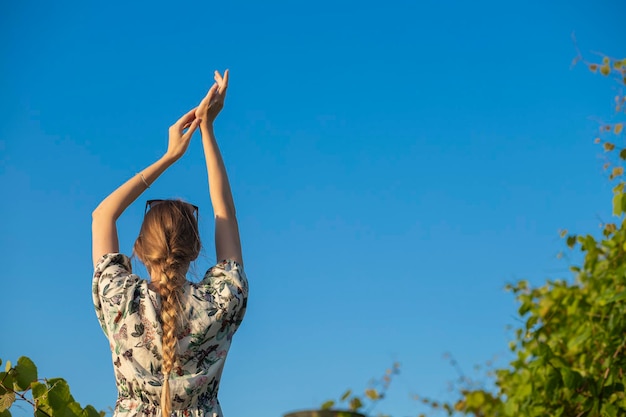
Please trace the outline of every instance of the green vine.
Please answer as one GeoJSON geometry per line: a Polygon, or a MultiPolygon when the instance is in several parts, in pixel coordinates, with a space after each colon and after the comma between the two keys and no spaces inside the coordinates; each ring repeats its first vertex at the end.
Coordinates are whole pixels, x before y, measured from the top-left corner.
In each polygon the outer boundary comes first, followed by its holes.
{"type": "Polygon", "coordinates": [[[481,417],[617,417],[626,415],[626,357],[624,348],[626,344],[626,200],[623,164],[626,159],[626,146],[623,135],[626,100],[622,90],[626,84],[626,60],[602,56],[600,62],[588,62],[579,54],[573,63],[583,62],[593,72],[614,80],[620,89],[615,98],[615,116],[610,123],[601,122],[595,143],[602,145],[606,160],[604,166],[610,181],[614,181],[612,208],[617,221],[603,224],[600,241],[591,235],[577,235],[562,231],[561,236],[571,250],[579,249],[584,255],[583,265],[570,267],[574,278],[551,280],[539,287],[531,287],[527,281],[520,281],[507,287],[515,296],[520,306],[518,312],[523,325],[516,330],[516,338],[509,344],[514,357],[507,367],[491,370],[488,375],[496,387],[492,390],[478,389],[466,378],[454,388],[458,398],[450,402],[419,398],[434,411],[442,411],[449,416],[466,415],[481,417]]]}
{"type": "Polygon", "coordinates": [[[352,412],[363,412],[368,415],[377,404],[380,401],[384,399],[393,377],[399,373],[400,368],[400,364],[396,362],[390,368],[386,370],[384,375],[379,379],[372,380],[369,385],[364,391],[362,395],[356,394],[350,389],[346,390],[338,400],[328,400],[321,405],[321,410],[348,410],[352,412]]]}
{"type": "MultiPolygon", "coordinates": [[[[532,287],[525,279],[507,286],[519,304],[518,315],[522,325],[515,330],[515,338],[508,344],[514,358],[506,367],[496,368],[490,365],[486,376],[489,384],[478,383],[463,374],[453,386],[452,394],[456,399],[448,401],[414,395],[414,399],[426,405],[434,413],[442,413],[449,416],[464,415],[481,417],[626,417],[626,193],[623,167],[626,162],[626,145],[623,134],[626,112],[626,96],[623,92],[626,82],[626,60],[601,55],[600,62],[586,61],[579,52],[573,64],[582,63],[591,71],[613,80],[619,91],[615,97],[615,114],[611,122],[601,122],[595,143],[600,144],[606,157],[605,167],[609,181],[614,181],[612,208],[617,221],[603,224],[600,241],[590,234],[583,235],[571,234],[565,229],[560,234],[569,250],[580,250],[584,255],[582,266],[571,266],[572,278],[549,280],[542,286],[532,287]]],[[[352,411],[362,408],[362,396],[352,397],[350,390],[340,399],[348,402],[352,411]]],[[[327,406],[334,407],[336,402],[327,402],[327,406]]]]}
{"type": "Polygon", "coordinates": [[[0,417],[12,417],[11,408],[15,403],[20,401],[29,404],[33,409],[34,417],[104,417],[105,413],[102,411],[98,412],[93,406],[89,405],[83,408],[73,399],[67,382],[63,378],[38,379],[38,371],[32,360],[24,356],[19,358],[15,366],[8,360],[4,372],[0,372],[0,417]]]}

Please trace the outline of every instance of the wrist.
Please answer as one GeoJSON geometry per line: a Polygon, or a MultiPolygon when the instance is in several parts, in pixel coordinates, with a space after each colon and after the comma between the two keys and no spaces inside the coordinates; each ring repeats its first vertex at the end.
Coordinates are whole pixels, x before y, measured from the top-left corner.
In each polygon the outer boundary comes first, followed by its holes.
{"type": "Polygon", "coordinates": [[[176,162],[183,155],[175,155],[171,153],[167,152],[160,158],[160,162],[167,168],[176,162]]]}
{"type": "Polygon", "coordinates": [[[200,126],[201,132],[213,132],[213,122],[205,119],[204,119],[200,122],[200,126]]]}

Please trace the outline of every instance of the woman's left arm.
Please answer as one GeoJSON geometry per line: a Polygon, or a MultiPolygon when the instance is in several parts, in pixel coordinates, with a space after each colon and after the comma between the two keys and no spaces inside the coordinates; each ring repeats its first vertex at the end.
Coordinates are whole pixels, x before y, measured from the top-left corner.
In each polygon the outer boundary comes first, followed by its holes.
{"type": "Polygon", "coordinates": [[[160,175],[183,155],[188,147],[192,135],[198,125],[199,120],[195,118],[195,107],[169,128],[169,137],[168,148],[164,156],[127,181],[104,199],[92,213],[92,254],[94,267],[103,255],[114,252],[119,252],[119,245],[116,224],[117,220],[128,206],[138,198],[160,175]]]}

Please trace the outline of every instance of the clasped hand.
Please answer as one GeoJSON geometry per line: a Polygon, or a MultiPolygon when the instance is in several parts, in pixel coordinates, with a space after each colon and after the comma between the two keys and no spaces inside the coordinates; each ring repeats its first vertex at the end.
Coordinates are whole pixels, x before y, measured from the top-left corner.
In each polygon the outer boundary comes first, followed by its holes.
{"type": "Polygon", "coordinates": [[[209,90],[198,106],[192,109],[184,115],[175,123],[169,129],[169,136],[168,147],[166,155],[177,160],[186,152],[192,136],[196,129],[201,123],[207,127],[211,126],[223,107],[228,83],[229,73],[226,69],[223,78],[217,70],[214,75],[215,82],[209,90]]]}

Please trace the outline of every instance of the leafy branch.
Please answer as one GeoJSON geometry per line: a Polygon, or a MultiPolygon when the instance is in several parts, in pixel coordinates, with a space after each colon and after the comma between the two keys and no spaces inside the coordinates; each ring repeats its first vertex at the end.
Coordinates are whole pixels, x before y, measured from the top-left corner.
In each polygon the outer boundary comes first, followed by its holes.
{"type": "Polygon", "coordinates": [[[370,382],[369,387],[365,389],[363,395],[354,394],[351,388],[345,391],[338,401],[332,400],[328,400],[321,405],[321,410],[342,409],[347,409],[353,412],[358,412],[362,410],[367,414],[371,412],[378,402],[385,398],[386,393],[392,380],[393,376],[399,374],[400,364],[396,362],[389,368],[381,378],[370,382]]]}
{"type": "Polygon", "coordinates": [[[579,50],[573,64],[583,62],[591,72],[608,77],[612,75],[621,87],[615,99],[615,119],[610,123],[601,123],[600,132],[594,143],[601,144],[607,157],[616,156],[603,166],[609,173],[608,180],[617,182],[613,189],[613,214],[619,220],[603,225],[602,236],[598,239],[591,235],[573,235],[564,230],[560,234],[569,250],[579,249],[584,255],[582,265],[570,267],[573,277],[569,279],[548,280],[543,286],[533,287],[523,280],[507,286],[519,304],[518,314],[522,322],[509,346],[514,357],[506,367],[494,370],[491,374],[494,388],[489,390],[475,387],[465,379],[455,390],[458,396],[454,402],[442,402],[427,398],[420,400],[434,411],[443,411],[449,416],[460,414],[478,417],[514,416],[595,417],[605,416],[614,417],[626,415],[626,358],[624,354],[626,326],[626,196],[623,164],[626,158],[623,134],[626,110],[626,98],[622,90],[626,83],[626,59],[617,59],[600,54],[600,62],[586,61],[579,50]]]}
{"type": "Polygon", "coordinates": [[[104,417],[104,412],[98,412],[93,406],[89,405],[83,408],[74,399],[70,393],[69,387],[66,381],[60,378],[44,379],[38,379],[38,373],[35,364],[27,357],[20,357],[16,365],[12,366],[11,362],[7,361],[5,371],[0,373],[0,417],[11,417],[10,409],[17,400],[23,401],[33,406],[34,417],[104,417]]]}

